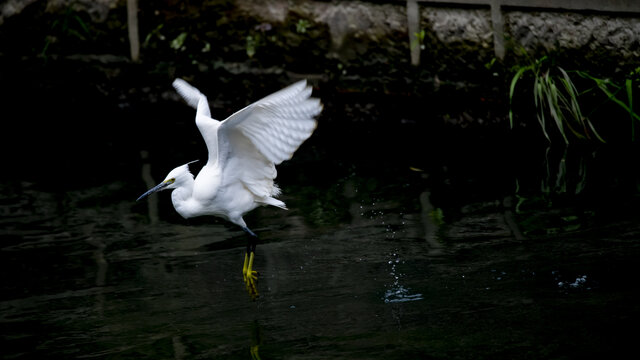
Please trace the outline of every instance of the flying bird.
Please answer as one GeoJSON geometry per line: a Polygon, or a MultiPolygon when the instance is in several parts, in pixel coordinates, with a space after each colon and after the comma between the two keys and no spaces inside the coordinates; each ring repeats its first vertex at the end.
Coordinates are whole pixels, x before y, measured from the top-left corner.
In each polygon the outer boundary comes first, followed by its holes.
{"type": "Polygon", "coordinates": [[[189,170],[189,163],[177,167],[171,171],[162,182],[139,197],[138,201],[160,190],[172,190],[171,197],[174,208],[184,219],[206,215],[221,217],[239,226],[248,234],[248,239],[243,268],[243,278],[250,293],[257,295],[255,284],[257,273],[253,268],[257,236],[247,225],[243,219],[244,215],[259,206],[271,205],[286,210],[286,204],[277,198],[281,191],[274,181],[277,174],[275,166],[291,158],[300,145],[311,136],[317,125],[315,118],[323,109],[319,99],[311,97],[312,89],[304,80],[295,83],[239,110],[223,121],[213,120],[206,96],[182,79],[177,79],[172,83],[175,89],[190,106],[196,109],[195,122],[208,148],[208,160],[195,178],[189,170]]]}

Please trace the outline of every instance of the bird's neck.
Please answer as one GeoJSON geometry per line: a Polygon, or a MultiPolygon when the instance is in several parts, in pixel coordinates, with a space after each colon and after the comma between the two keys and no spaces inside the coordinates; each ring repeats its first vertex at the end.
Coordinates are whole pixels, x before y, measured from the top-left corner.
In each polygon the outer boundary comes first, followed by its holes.
{"type": "Polygon", "coordinates": [[[171,196],[173,205],[176,210],[182,217],[187,218],[194,217],[191,213],[189,203],[192,198],[193,190],[194,178],[186,178],[183,182],[179,187],[173,190],[171,196]]]}

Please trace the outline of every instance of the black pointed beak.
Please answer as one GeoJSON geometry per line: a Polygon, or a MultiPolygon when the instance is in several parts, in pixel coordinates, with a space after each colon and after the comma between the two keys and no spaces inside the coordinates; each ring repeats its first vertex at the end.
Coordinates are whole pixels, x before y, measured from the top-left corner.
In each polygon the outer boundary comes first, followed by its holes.
{"type": "Polygon", "coordinates": [[[167,181],[163,182],[150,189],[139,197],[136,201],[138,201],[154,193],[163,189],[170,184],[172,183],[170,182],[165,182],[167,181]]]}

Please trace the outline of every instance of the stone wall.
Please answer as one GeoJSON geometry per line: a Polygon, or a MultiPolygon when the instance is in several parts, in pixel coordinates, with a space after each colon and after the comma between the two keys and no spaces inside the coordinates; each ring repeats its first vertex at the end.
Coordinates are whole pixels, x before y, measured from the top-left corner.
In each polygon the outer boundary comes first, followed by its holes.
{"type": "MultiPolygon", "coordinates": [[[[606,53],[623,61],[634,61],[640,57],[640,16],[601,13],[519,10],[504,11],[505,21],[505,35],[509,50],[522,48],[534,54],[542,49],[546,51],[579,50],[590,52],[606,53]]],[[[353,51],[339,51],[360,45],[363,40],[375,42],[398,33],[405,33],[408,42],[406,11],[404,3],[392,2],[384,4],[355,1],[344,1],[333,3],[310,1],[298,1],[272,0],[258,3],[238,0],[237,4],[250,16],[268,21],[281,22],[292,12],[311,19],[315,22],[327,25],[330,30],[332,49],[337,54],[348,57],[353,56],[353,51]]],[[[427,36],[434,39],[443,46],[463,44],[468,47],[482,52],[493,47],[491,16],[489,9],[433,7],[422,2],[420,9],[421,27],[427,32],[427,36]]]]}
{"type": "MultiPolygon", "coordinates": [[[[389,61],[399,62],[394,57],[399,52],[408,58],[410,36],[407,32],[407,10],[404,2],[396,1],[382,2],[348,1],[331,2],[304,0],[268,0],[264,1],[235,0],[231,1],[189,1],[188,6],[193,9],[210,7],[212,3],[229,3],[243,16],[234,16],[239,32],[249,19],[274,25],[286,23],[292,17],[306,19],[312,24],[326,27],[328,31],[327,57],[348,61],[363,55],[373,47],[377,53],[390,50],[389,61]]],[[[523,11],[514,9],[504,12],[505,34],[507,41],[507,56],[515,49],[522,48],[534,54],[541,51],[582,51],[587,56],[595,52],[604,56],[613,57],[624,63],[637,60],[640,56],[640,17],[606,14],[546,11],[523,11]]],[[[490,57],[493,46],[491,16],[489,8],[435,7],[420,3],[420,26],[425,32],[423,52],[433,52],[444,59],[478,51],[477,60],[483,63],[490,57]]],[[[86,13],[93,22],[100,23],[105,21],[112,11],[126,7],[126,0],[5,0],[0,5],[0,27],[9,18],[18,17],[25,8],[44,3],[46,13],[55,14],[70,10],[86,13]]],[[[166,0],[139,5],[154,8],[162,12],[173,11],[179,2],[166,0]]],[[[191,15],[176,12],[175,16],[191,15]]],[[[142,40],[149,34],[141,32],[142,40]]]]}
{"type": "Polygon", "coordinates": [[[587,54],[593,52],[603,52],[622,60],[637,61],[640,57],[640,17],[620,16],[603,14],[560,12],[534,12],[512,11],[507,13],[505,24],[513,46],[521,46],[532,52],[538,49],[543,48],[550,51],[560,49],[582,50],[587,54]]]}
{"type": "Polygon", "coordinates": [[[63,12],[70,8],[75,11],[85,12],[90,15],[91,19],[97,22],[101,22],[106,19],[110,11],[114,9],[118,6],[123,6],[126,0],[4,0],[0,6],[0,25],[2,25],[5,19],[20,14],[25,7],[37,2],[46,2],[46,10],[53,13],[58,12],[63,12]]]}
{"type": "MultiPolygon", "coordinates": [[[[437,7],[419,3],[417,28],[422,42],[417,42],[416,33],[409,34],[407,4],[402,1],[374,1],[246,0],[138,1],[141,63],[136,72],[174,76],[176,71],[220,78],[220,73],[212,74],[212,70],[222,70],[234,76],[241,74],[302,74],[306,77],[338,82],[350,90],[382,89],[388,93],[414,93],[425,95],[431,83],[436,89],[444,83],[458,89],[471,86],[502,88],[512,66],[527,60],[520,50],[525,50],[531,59],[552,53],[567,69],[579,69],[605,76],[625,75],[638,66],[640,57],[640,16],[600,13],[518,10],[511,8],[504,9],[504,20],[506,55],[503,61],[496,61],[490,9],[480,7],[437,7]],[[410,52],[420,47],[420,64],[413,67],[410,52]]],[[[0,4],[0,59],[10,65],[27,60],[45,62],[53,60],[82,61],[86,64],[110,63],[107,74],[119,74],[129,55],[126,0],[3,0],[0,4]]]]}

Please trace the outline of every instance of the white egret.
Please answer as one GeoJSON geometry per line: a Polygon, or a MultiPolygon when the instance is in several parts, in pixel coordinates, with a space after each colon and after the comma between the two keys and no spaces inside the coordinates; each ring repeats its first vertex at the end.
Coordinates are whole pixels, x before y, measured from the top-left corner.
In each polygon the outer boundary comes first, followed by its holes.
{"type": "Polygon", "coordinates": [[[195,178],[189,171],[188,163],[172,170],[161,183],[140,196],[139,200],[155,192],[168,189],[173,190],[171,197],[175,209],[184,219],[205,215],[218,216],[238,225],[249,235],[243,268],[243,278],[250,292],[256,294],[255,285],[257,274],[253,269],[257,235],[246,226],[243,215],[259,206],[270,205],[286,209],[285,203],[275,198],[280,194],[280,188],[273,182],[277,174],[275,166],[291,158],[294,152],[315,130],[317,123],[314,118],[323,110],[319,99],[311,98],[312,88],[303,80],[270,95],[236,112],[223,121],[213,120],[206,96],[182,79],[177,79],[172,83],[175,89],[196,112],[195,122],[206,143],[208,151],[208,161],[195,178]]]}

